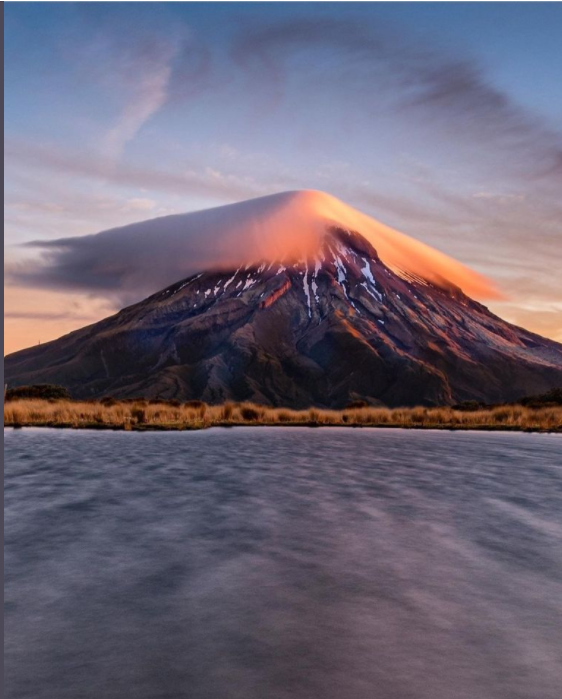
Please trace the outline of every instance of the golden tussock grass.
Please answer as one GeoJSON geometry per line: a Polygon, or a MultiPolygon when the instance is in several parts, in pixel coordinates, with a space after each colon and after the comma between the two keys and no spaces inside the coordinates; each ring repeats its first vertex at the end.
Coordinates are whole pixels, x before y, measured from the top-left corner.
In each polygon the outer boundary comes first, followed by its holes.
{"type": "Polygon", "coordinates": [[[226,403],[214,406],[195,401],[182,404],[176,402],[118,401],[99,402],[85,401],[27,399],[7,401],[4,408],[4,426],[48,426],[55,427],[133,429],[197,429],[216,426],[253,425],[289,425],[460,429],[491,429],[562,432],[562,406],[531,408],[515,405],[470,411],[460,411],[449,407],[429,408],[420,407],[395,409],[364,407],[336,410],[313,408],[302,410],[266,407],[250,403],[226,403]]]}

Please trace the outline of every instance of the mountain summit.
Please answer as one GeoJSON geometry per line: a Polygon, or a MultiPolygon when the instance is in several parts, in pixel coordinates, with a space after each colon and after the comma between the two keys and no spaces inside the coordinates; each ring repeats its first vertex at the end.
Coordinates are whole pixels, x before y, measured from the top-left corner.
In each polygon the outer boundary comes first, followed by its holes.
{"type": "Polygon", "coordinates": [[[325,236],[334,228],[361,232],[389,267],[418,275],[438,285],[442,282],[455,284],[472,297],[480,300],[497,295],[488,280],[446,255],[381,223],[327,193],[306,190],[284,192],[204,210],[155,218],[91,235],[45,241],[37,244],[45,253],[44,262],[31,267],[29,272],[24,269],[18,270],[17,276],[20,281],[36,284],[38,279],[45,285],[98,292],[105,289],[120,293],[129,303],[138,301],[175,280],[203,270],[234,269],[256,260],[271,262],[282,259],[293,262],[318,255],[325,236]]]}
{"type": "Polygon", "coordinates": [[[139,396],[220,401],[231,399],[298,407],[311,405],[341,407],[357,399],[389,405],[446,404],[472,399],[497,403],[544,391],[562,383],[562,345],[504,322],[464,293],[450,277],[467,269],[415,241],[408,259],[409,238],[384,227],[327,195],[315,191],[277,195],[252,201],[232,206],[252,205],[255,229],[250,233],[267,241],[280,240],[280,233],[266,227],[286,226],[289,243],[277,251],[262,246],[260,261],[196,273],[100,322],[43,345],[15,353],[5,358],[6,379],[11,386],[33,383],[55,383],[65,385],[76,398],[139,396]],[[385,257],[372,245],[377,236],[385,257]]]}

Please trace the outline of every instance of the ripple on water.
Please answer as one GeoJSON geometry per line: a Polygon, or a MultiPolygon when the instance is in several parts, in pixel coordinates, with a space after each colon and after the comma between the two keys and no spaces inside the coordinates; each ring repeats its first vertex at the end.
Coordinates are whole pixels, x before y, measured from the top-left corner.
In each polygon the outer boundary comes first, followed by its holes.
{"type": "Polygon", "coordinates": [[[188,698],[277,699],[410,699],[558,699],[562,675],[562,438],[554,435],[425,432],[334,428],[328,430],[244,428],[182,433],[132,433],[49,430],[6,430],[6,687],[8,696],[38,699],[188,698]]]}

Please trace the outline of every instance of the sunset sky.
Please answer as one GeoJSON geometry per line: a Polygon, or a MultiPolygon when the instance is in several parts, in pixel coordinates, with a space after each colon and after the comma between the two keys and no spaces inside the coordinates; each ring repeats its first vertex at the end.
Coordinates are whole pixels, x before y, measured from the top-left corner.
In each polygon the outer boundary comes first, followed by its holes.
{"type": "Polygon", "coordinates": [[[87,258],[71,278],[62,271],[56,249],[43,245],[50,240],[79,236],[167,214],[187,212],[286,190],[315,189],[326,191],[378,220],[444,252],[491,279],[506,298],[486,302],[493,311],[513,322],[562,342],[562,88],[561,4],[555,3],[387,3],[223,3],[160,3],[42,4],[27,3],[6,5],[5,228],[6,263],[5,352],[49,340],[115,312],[130,297],[96,273],[98,261],[87,258]]]}

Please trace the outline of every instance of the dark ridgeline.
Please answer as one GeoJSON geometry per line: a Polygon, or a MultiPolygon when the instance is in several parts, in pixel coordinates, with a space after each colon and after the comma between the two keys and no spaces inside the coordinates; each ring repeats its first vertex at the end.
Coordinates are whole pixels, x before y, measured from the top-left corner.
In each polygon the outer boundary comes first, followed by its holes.
{"type": "Polygon", "coordinates": [[[334,228],[326,237],[318,258],[307,262],[255,264],[228,272],[208,271],[182,281],[102,321],[48,343],[11,354],[5,360],[6,380],[10,386],[43,383],[64,385],[75,398],[124,397],[137,396],[203,400],[213,403],[230,399],[293,407],[317,406],[342,407],[357,399],[389,405],[450,404],[471,400],[494,403],[515,400],[525,395],[542,393],[562,384],[562,345],[505,322],[451,284],[442,288],[413,275],[388,268],[361,234],[334,228]]]}

